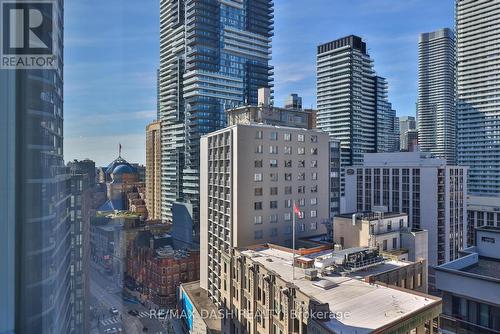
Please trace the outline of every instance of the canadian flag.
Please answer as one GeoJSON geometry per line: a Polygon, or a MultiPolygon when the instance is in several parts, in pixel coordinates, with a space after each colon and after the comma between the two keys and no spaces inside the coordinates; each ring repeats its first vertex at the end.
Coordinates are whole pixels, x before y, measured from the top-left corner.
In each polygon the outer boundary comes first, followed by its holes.
{"type": "Polygon", "coordinates": [[[293,210],[295,214],[298,214],[296,215],[300,218],[302,218],[302,216],[301,212],[295,202],[294,202],[293,206],[293,210]]]}

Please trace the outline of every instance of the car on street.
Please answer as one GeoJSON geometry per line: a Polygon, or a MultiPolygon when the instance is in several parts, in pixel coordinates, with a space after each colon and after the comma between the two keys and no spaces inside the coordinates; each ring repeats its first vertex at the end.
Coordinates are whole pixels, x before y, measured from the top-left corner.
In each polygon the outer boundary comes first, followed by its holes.
{"type": "Polygon", "coordinates": [[[118,309],[115,307],[111,307],[110,309],[110,313],[114,315],[118,315],[119,313],[118,309]]]}

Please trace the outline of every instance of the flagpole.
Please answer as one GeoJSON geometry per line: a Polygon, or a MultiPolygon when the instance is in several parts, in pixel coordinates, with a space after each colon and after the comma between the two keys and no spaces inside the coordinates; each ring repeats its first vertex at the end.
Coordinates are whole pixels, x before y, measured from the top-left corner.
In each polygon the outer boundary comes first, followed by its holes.
{"type": "Polygon", "coordinates": [[[292,266],[292,279],[294,282],[295,278],[295,213],[295,200],[293,200],[293,206],[292,213],[293,217],[292,222],[292,251],[293,255],[292,266]]]}

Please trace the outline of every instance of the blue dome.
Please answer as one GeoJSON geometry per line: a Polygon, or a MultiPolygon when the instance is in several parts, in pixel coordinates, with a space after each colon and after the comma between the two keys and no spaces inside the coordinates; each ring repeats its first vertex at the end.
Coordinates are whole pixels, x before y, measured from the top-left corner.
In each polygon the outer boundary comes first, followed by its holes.
{"type": "Polygon", "coordinates": [[[136,173],[133,167],[127,164],[123,164],[116,166],[113,170],[113,175],[125,174],[136,173]]]}

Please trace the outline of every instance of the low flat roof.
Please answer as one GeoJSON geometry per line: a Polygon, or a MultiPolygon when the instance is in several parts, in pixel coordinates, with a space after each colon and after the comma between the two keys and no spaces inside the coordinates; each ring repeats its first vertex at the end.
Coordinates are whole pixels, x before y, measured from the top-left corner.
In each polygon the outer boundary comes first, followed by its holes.
{"type": "MultiPolygon", "coordinates": [[[[217,307],[215,305],[208,296],[207,291],[200,287],[200,281],[193,281],[195,282],[182,283],[182,287],[190,299],[194,306],[197,310],[200,315],[202,310],[211,315],[216,315],[218,311],[217,307]]],[[[203,317],[203,320],[209,329],[210,333],[221,333],[221,319],[209,316],[207,317],[203,317]]]]}
{"type": "Polygon", "coordinates": [[[242,254],[247,255],[254,261],[260,264],[267,269],[276,273],[284,280],[294,284],[306,295],[323,303],[329,303],[330,311],[336,314],[342,314],[347,316],[330,319],[321,323],[334,332],[347,334],[352,333],[370,333],[375,330],[399,322],[411,314],[418,313],[441,303],[441,299],[414,292],[405,291],[376,284],[370,284],[352,277],[332,276],[323,276],[318,274],[319,280],[328,280],[333,287],[326,289],[313,285],[315,281],[305,280],[305,270],[295,267],[295,280],[292,279],[292,254],[281,250],[269,248],[251,250],[241,250],[242,254]]]}
{"type": "Polygon", "coordinates": [[[487,226],[476,227],[476,230],[482,231],[493,232],[500,233],[500,227],[496,226],[491,226],[485,225],[487,226]]]}
{"type": "Polygon", "coordinates": [[[462,268],[459,270],[465,272],[493,278],[500,279],[500,260],[493,259],[480,257],[479,258],[478,262],[470,266],[462,268]]]}

